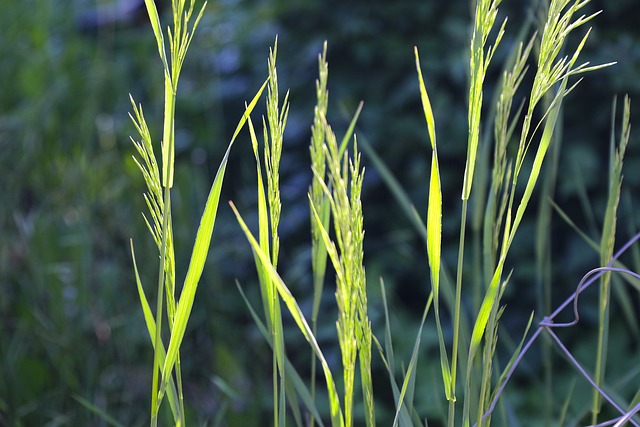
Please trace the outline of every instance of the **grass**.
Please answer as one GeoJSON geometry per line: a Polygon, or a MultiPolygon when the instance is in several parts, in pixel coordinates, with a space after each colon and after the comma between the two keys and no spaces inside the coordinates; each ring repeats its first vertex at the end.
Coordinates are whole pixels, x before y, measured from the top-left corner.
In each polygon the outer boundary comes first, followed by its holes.
{"type": "MultiPolygon", "coordinates": [[[[467,151],[462,186],[458,254],[454,280],[450,277],[443,259],[443,195],[434,110],[428,94],[417,47],[415,53],[419,90],[431,148],[431,163],[426,221],[418,218],[408,198],[389,172],[384,175],[421,235],[426,237],[426,261],[430,270],[430,294],[401,386],[396,383],[394,350],[387,303],[384,308],[387,325],[383,347],[372,332],[364,258],[364,224],[362,200],[364,170],[354,130],[361,104],[340,143],[328,121],[327,62],[326,45],[319,59],[319,75],[310,149],[313,178],[309,193],[313,301],[310,320],[279,273],[281,197],[279,168],[289,108],[287,93],[281,106],[276,67],[277,41],[269,55],[267,80],[248,104],[219,167],[206,202],[180,294],[176,296],[176,270],[171,206],[175,156],[175,102],[181,68],[206,2],[192,21],[194,2],[172,1],[173,25],[165,36],[153,1],[145,0],[162,64],[165,86],[164,120],[160,165],[157,161],[151,135],[141,107],[132,100],[132,119],[141,139],[133,141],[139,157],[136,161],[148,188],[145,198],[151,219],[144,218],[157,246],[159,258],[155,314],[151,311],[131,243],[136,282],[147,328],[154,351],[150,417],[152,427],[159,423],[161,403],[167,399],[175,425],[187,425],[182,382],[180,349],[194,304],[196,292],[209,248],[230,151],[243,126],[247,125],[255,159],[257,182],[258,232],[256,237],[232,202],[231,207],[252,250],[259,279],[264,321],[246,298],[249,310],[272,350],[272,410],[274,425],[325,425],[317,405],[316,363],[320,362],[325,382],[331,426],[353,426],[361,416],[368,427],[376,425],[372,346],[377,347],[388,374],[394,398],[395,413],[393,425],[423,425],[414,403],[420,342],[427,317],[433,304],[444,396],[448,403],[444,419],[448,426],[491,425],[495,402],[533,339],[549,324],[543,322],[531,341],[523,347],[533,314],[506,364],[496,353],[501,335],[502,298],[512,278],[507,260],[542,173],[548,152],[560,141],[557,132],[564,101],[580,82],[575,77],[613,64],[591,65],[578,61],[590,32],[584,31],[577,44],[569,47],[566,41],[599,13],[581,14],[589,0],[550,0],[535,35],[523,35],[504,65],[502,80],[488,118],[482,116],[487,109],[484,93],[487,71],[508,28],[506,19],[494,29],[501,0],[477,0],[470,46],[467,151]],[[329,261],[335,276],[336,332],[341,362],[337,376],[321,347],[317,335],[321,301],[329,261]],[[287,357],[283,307],[312,349],[310,387],[305,384],[287,357]],[[469,265],[466,246],[469,203],[479,203],[479,238],[476,272],[469,265]],[[251,114],[266,87],[267,91],[263,132],[262,155],[251,114]],[[473,186],[475,177],[490,177],[489,183],[473,186]],[[442,310],[441,295],[449,295],[448,310],[442,310]],[[479,298],[465,301],[470,286],[479,298]],[[493,146],[492,162],[488,162],[490,150],[480,144],[493,146]],[[483,127],[492,128],[493,132],[483,136],[483,127]],[[356,379],[360,378],[360,392],[356,391],[356,379]],[[163,329],[165,315],[169,326],[163,329]]],[[[601,265],[608,265],[614,252],[617,204],[620,197],[622,161],[629,136],[629,102],[625,103],[621,141],[612,157],[609,197],[599,249],[601,265]]],[[[595,377],[598,387],[605,383],[610,307],[610,274],[602,275],[595,377]]],[[[593,425],[599,420],[601,394],[596,390],[591,411],[593,425]]],[[[542,194],[552,195],[553,177],[550,182],[542,194]]]]}
{"type": "MultiPolygon", "coordinates": [[[[335,3],[328,11],[322,1],[292,2],[278,0],[249,8],[227,2],[209,2],[185,57],[176,99],[174,183],[171,196],[171,214],[176,261],[176,301],[179,295],[210,186],[247,101],[267,77],[268,49],[277,33],[281,106],[285,88],[292,88],[280,176],[282,203],[278,270],[314,329],[309,221],[309,199],[304,195],[312,180],[307,144],[316,96],[313,83],[324,37],[329,39],[326,58],[331,62],[327,119],[339,138],[348,133],[350,152],[353,132],[345,130],[361,98],[367,101],[356,128],[362,166],[366,167],[362,192],[368,309],[373,334],[372,371],[377,425],[391,425],[402,393],[399,421],[428,419],[430,425],[446,425],[448,403],[443,390],[434,309],[430,306],[416,351],[416,337],[430,289],[425,235],[431,145],[422,115],[412,44],[418,46],[436,124],[443,208],[440,299],[443,332],[450,357],[460,202],[467,135],[468,49],[473,22],[469,3],[399,0],[372,10],[362,2],[335,3]],[[384,168],[400,185],[397,204],[382,180],[384,168]],[[379,277],[384,276],[386,318],[379,277]],[[374,163],[373,147],[385,163],[374,163]]],[[[140,303],[128,240],[133,235],[140,279],[155,315],[159,251],[139,211],[153,221],[141,196],[147,186],[131,154],[144,164],[127,135],[137,133],[126,114],[133,111],[128,92],[142,105],[160,166],[163,125],[164,72],[143,2],[140,19],[87,32],[78,29],[74,17],[94,9],[92,3],[75,0],[54,6],[12,1],[0,15],[0,81],[0,136],[3,200],[0,204],[0,281],[4,284],[0,307],[0,425],[109,425],[96,414],[102,412],[123,425],[149,424],[153,352],[140,303]]],[[[605,4],[581,57],[596,63],[620,59],[620,64],[586,78],[563,104],[537,186],[509,254],[505,272],[514,271],[501,299],[502,313],[493,372],[503,372],[535,307],[533,333],[540,319],[573,292],[582,274],[598,264],[608,189],[610,94],[638,93],[634,69],[638,37],[633,0],[620,0],[605,4]],[[533,240],[548,240],[549,246],[534,249],[551,262],[543,271],[534,264],[533,240]],[[539,273],[548,277],[548,293],[544,298],[533,278],[539,273]],[[558,180],[547,185],[554,152],[558,152],[558,180]],[[534,227],[542,209],[548,209],[548,220],[534,227]],[[561,209],[588,240],[560,216],[561,209]]],[[[188,425],[270,425],[273,416],[272,353],[233,282],[237,277],[260,322],[266,322],[253,257],[225,200],[232,199],[257,237],[256,168],[248,131],[241,131],[230,153],[212,241],[179,353],[185,416],[188,425]]],[[[493,414],[495,425],[545,425],[586,425],[592,421],[593,391],[548,339],[536,341],[515,370],[493,414]],[[545,371],[551,373],[549,394],[542,381],[545,371]],[[549,356],[539,353],[546,340],[549,356]]],[[[468,342],[473,307],[479,307],[488,279],[482,260],[484,199],[493,164],[493,119],[502,68],[521,39],[527,45],[540,13],[523,29],[523,5],[502,1],[489,46],[505,15],[509,16],[506,31],[487,72],[476,170],[469,204],[460,325],[461,339],[468,342]]],[[[609,341],[604,383],[623,408],[637,402],[637,291],[616,273],[611,274],[609,341]]],[[[302,417],[330,423],[325,380],[320,363],[312,376],[304,339],[281,302],[287,354],[285,377],[298,391],[286,410],[287,423],[295,424],[294,406],[302,417]],[[317,379],[315,398],[311,399],[312,380],[317,379]]],[[[573,328],[555,331],[591,375],[596,367],[599,281],[580,297],[580,323],[573,328]]],[[[329,261],[318,305],[314,335],[328,362],[343,403],[341,359],[335,328],[337,313],[333,267],[329,261]]],[[[625,154],[623,187],[616,215],[616,249],[638,229],[634,206],[638,183],[635,127],[625,154]]],[[[365,424],[360,379],[355,375],[353,424],[365,424]]],[[[513,104],[515,118],[536,66],[531,61],[513,104]]],[[[166,395],[160,407],[159,424],[174,423],[166,395]]],[[[261,145],[260,113],[267,116],[262,97],[252,115],[261,145]]],[[[636,246],[619,261],[638,272],[636,246]]],[[[457,384],[456,424],[462,420],[462,383],[457,384]]],[[[169,10],[158,10],[165,36],[173,17],[169,10]]],[[[616,413],[604,399],[598,417],[602,422],[616,413]]],[[[577,44],[586,29],[577,29],[564,52],[577,44]]],[[[164,312],[162,341],[169,343],[168,321],[164,312]]],[[[463,381],[465,360],[459,361],[458,378],[463,381]]],[[[624,107],[619,95],[617,124],[624,107]]],[[[542,97],[541,112],[552,99],[542,97]]],[[[511,121],[518,136],[521,121],[511,121]]],[[[633,107],[630,122],[638,121],[633,107]]]]}

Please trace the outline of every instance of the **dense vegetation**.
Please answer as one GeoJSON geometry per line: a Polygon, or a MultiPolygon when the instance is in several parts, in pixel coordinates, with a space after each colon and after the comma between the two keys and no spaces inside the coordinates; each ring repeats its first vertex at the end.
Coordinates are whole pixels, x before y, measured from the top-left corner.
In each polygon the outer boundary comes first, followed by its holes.
{"type": "MultiPolygon", "coordinates": [[[[133,159],[130,93],[142,104],[155,140],[160,140],[164,95],[157,50],[144,8],[135,20],[88,28],[82,18],[96,6],[79,0],[62,4],[25,1],[6,6],[0,16],[0,152],[2,203],[0,207],[0,280],[4,291],[0,301],[0,425],[99,425],[106,422],[82,404],[99,408],[126,426],[147,424],[152,353],[139,304],[128,239],[134,237],[142,281],[151,285],[157,278],[155,246],[139,213],[148,210],[140,196],[146,188],[133,159]]],[[[312,306],[308,188],[312,179],[309,157],[319,55],[327,39],[329,68],[329,120],[341,137],[361,99],[365,104],[358,121],[358,140],[373,147],[398,179],[422,216],[426,215],[431,151],[425,128],[412,48],[417,46],[437,125],[444,212],[456,212],[443,218],[443,261],[453,272],[457,261],[460,194],[467,146],[468,48],[472,18],[469,2],[403,1],[214,1],[206,8],[184,64],[176,107],[176,157],[172,212],[177,265],[185,272],[198,223],[214,175],[245,106],[266,79],[268,52],[278,34],[278,70],[281,93],[290,88],[290,105],[280,171],[282,202],[279,271],[307,314],[312,306]]],[[[249,136],[244,130],[231,153],[211,249],[181,351],[185,402],[189,424],[262,425],[272,411],[272,356],[235,284],[236,278],[256,307],[260,306],[260,293],[250,248],[226,201],[232,199],[249,224],[258,223],[254,161],[249,136]]],[[[605,11],[588,25],[595,27],[581,57],[596,64],[617,61],[618,65],[591,73],[565,101],[554,201],[592,240],[600,241],[608,195],[612,96],[628,93],[633,101],[640,95],[640,34],[634,18],[638,8],[633,0],[591,1],[583,12],[605,11]]],[[[362,191],[369,315],[376,336],[383,336],[385,320],[378,278],[385,278],[395,354],[407,364],[429,292],[429,267],[423,242],[364,147],[361,161],[366,170],[362,191]]],[[[505,364],[534,309],[536,322],[573,292],[583,274],[601,264],[600,255],[553,210],[548,251],[553,264],[541,279],[535,249],[540,204],[536,194],[509,257],[509,267],[516,267],[504,296],[503,347],[505,364]],[[552,282],[551,295],[543,298],[542,279],[552,282]]],[[[575,376],[560,356],[538,345],[525,360],[508,390],[509,408],[518,419],[545,422],[545,365],[553,359],[556,394],[563,397],[575,376]]],[[[609,350],[611,388],[638,385],[638,291],[625,294],[634,311],[629,319],[614,301],[609,350]]],[[[424,331],[415,401],[417,412],[435,425],[446,417],[435,322],[431,316],[424,331]]],[[[635,195],[640,185],[637,139],[633,131],[625,159],[616,248],[638,230],[635,195]]],[[[581,360],[592,361],[598,319],[597,291],[581,299],[582,323],[565,336],[581,360]]],[[[317,337],[331,365],[339,364],[340,352],[335,334],[333,285],[327,283],[317,337]]],[[[396,411],[385,368],[373,349],[373,373],[378,421],[385,426],[396,411]]],[[[290,317],[283,316],[288,355],[305,379],[310,375],[310,351],[290,317]]],[[[509,14],[509,29],[493,62],[502,64],[530,10],[505,0],[498,20],[509,14]]],[[[500,65],[488,69],[486,99],[500,80],[500,65]]],[[[574,401],[589,401],[592,392],[578,379],[574,401]]],[[[588,409],[578,404],[570,407],[569,416],[583,416],[588,409]]],[[[253,115],[257,128],[265,109],[262,100],[253,115]]],[[[558,417],[562,408],[556,404],[549,416],[558,417]]],[[[452,327],[443,308],[445,332],[452,327]]],[[[568,53],[582,37],[571,38],[568,53]]],[[[639,115],[632,104],[631,123],[639,115]]],[[[160,17],[169,22],[168,8],[160,17]]]]}

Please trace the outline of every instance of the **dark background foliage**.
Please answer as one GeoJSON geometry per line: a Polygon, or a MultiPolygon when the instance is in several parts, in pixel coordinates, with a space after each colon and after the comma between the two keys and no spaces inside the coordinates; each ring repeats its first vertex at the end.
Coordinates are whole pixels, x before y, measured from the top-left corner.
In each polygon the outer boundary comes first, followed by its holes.
{"type": "MultiPolygon", "coordinates": [[[[145,284],[153,284],[157,258],[142,218],[144,183],[132,160],[129,92],[143,105],[155,138],[159,140],[163,97],[161,68],[144,10],[109,22],[113,2],[42,2],[27,0],[6,4],[0,16],[0,274],[0,425],[100,425],[101,421],[73,397],[82,397],[127,425],[145,425],[149,403],[151,350],[137,299],[128,242],[133,236],[145,284]]],[[[330,107],[329,119],[340,136],[361,99],[365,102],[357,137],[368,140],[399,180],[422,214],[426,211],[429,148],[417,90],[413,45],[418,46],[436,118],[445,197],[445,259],[451,269],[456,263],[460,189],[466,148],[466,90],[470,8],[467,1],[211,0],[186,60],[177,103],[177,164],[174,213],[179,281],[183,277],[202,207],[213,175],[244,106],[265,79],[267,53],[278,35],[278,67],[281,90],[291,89],[291,106],[282,164],[282,273],[306,310],[310,305],[307,187],[310,181],[308,148],[317,74],[317,55],[328,40],[330,107]]],[[[219,416],[229,425],[261,425],[270,406],[270,352],[257,331],[234,283],[236,278],[255,303],[257,286],[250,250],[226,204],[222,202],[212,246],[183,349],[186,398],[193,423],[211,422],[219,416]]],[[[567,102],[556,202],[597,241],[608,189],[609,138],[612,96],[628,93],[634,101],[640,94],[640,38],[636,0],[593,1],[587,9],[605,11],[595,21],[583,58],[594,63],[618,61],[616,66],[587,76],[567,102]]],[[[424,245],[365,154],[365,253],[374,331],[383,328],[379,279],[385,277],[397,350],[407,361],[429,287],[424,245]]],[[[531,311],[538,308],[533,257],[534,215],[526,221],[509,264],[516,269],[506,299],[505,329],[517,341],[531,311]]],[[[582,275],[598,264],[598,256],[559,217],[553,216],[553,306],[570,294],[582,275]]],[[[255,219],[255,169],[246,134],[233,150],[222,200],[233,199],[248,220],[255,219]]],[[[439,419],[441,398],[434,330],[425,333],[418,401],[420,414],[439,419]]],[[[638,230],[632,197],[640,185],[637,139],[634,131],[628,151],[619,221],[619,242],[638,230]]],[[[540,356],[529,357],[509,397],[522,420],[539,410],[540,382],[540,356]]],[[[637,338],[624,322],[613,321],[611,363],[624,371],[629,354],[637,354],[637,338]]],[[[510,17],[508,34],[493,63],[500,64],[530,10],[523,1],[503,3],[502,11],[510,17]]],[[[333,291],[327,283],[320,339],[335,364],[333,291]]],[[[304,374],[310,356],[306,345],[293,326],[288,331],[290,356],[304,374]]],[[[586,325],[569,335],[589,355],[585,339],[593,334],[596,308],[585,303],[586,325]]],[[[381,415],[394,406],[378,359],[375,368],[381,415]]],[[[489,94],[501,70],[495,65],[487,78],[489,94]]],[[[638,111],[633,105],[632,124],[638,123],[638,111]]],[[[557,376],[560,390],[569,376],[557,376]]]]}

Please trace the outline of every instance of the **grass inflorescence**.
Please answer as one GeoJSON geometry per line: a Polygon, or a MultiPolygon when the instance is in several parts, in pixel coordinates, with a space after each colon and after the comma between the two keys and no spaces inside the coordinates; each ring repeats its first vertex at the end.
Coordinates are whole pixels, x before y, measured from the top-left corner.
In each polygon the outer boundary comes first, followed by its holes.
{"type": "MultiPolygon", "coordinates": [[[[180,71],[195,30],[207,3],[193,20],[194,2],[172,1],[173,27],[164,36],[154,1],[146,0],[165,78],[165,101],[161,164],[156,159],[152,137],[141,107],[132,100],[132,120],[141,140],[133,140],[139,158],[135,160],[148,187],[144,198],[150,213],[144,218],[158,249],[159,258],[156,312],[151,311],[131,243],[136,281],[147,328],[154,349],[150,423],[157,426],[161,403],[167,398],[175,425],[186,426],[180,362],[180,349],[211,239],[229,153],[242,127],[247,124],[256,170],[258,232],[254,235],[233,202],[231,207],[253,253],[260,285],[263,314],[258,314],[238,285],[251,314],[272,351],[272,425],[326,425],[322,409],[317,406],[319,389],[326,392],[330,426],[351,427],[363,419],[366,426],[375,426],[378,418],[374,388],[375,347],[388,373],[394,401],[394,426],[424,425],[414,403],[422,335],[432,303],[446,410],[443,420],[448,426],[491,425],[495,403],[525,351],[543,330],[551,331],[551,323],[544,319],[531,341],[524,345],[533,314],[507,362],[497,356],[504,292],[513,277],[507,266],[508,255],[540,179],[546,176],[542,194],[552,198],[557,155],[545,175],[547,153],[557,153],[564,100],[579,83],[573,78],[612,64],[592,66],[578,61],[590,33],[586,30],[575,47],[568,48],[566,41],[599,13],[580,15],[590,0],[553,0],[542,6],[537,32],[522,31],[502,69],[502,77],[489,109],[485,95],[485,79],[508,28],[507,19],[498,19],[501,0],[478,0],[475,4],[469,51],[467,152],[462,182],[458,253],[454,277],[443,260],[443,215],[452,215],[445,208],[437,139],[436,119],[416,46],[417,85],[431,149],[427,210],[424,221],[383,162],[365,142],[363,146],[425,242],[430,285],[424,285],[430,292],[411,357],[404,369],[401,384],[396,383],[396,360],[383,284],[383,306],[387,323],[382,343],[375,337],[370,319],[364,247],[364,217],[362,199],[364,166],[354,129],[363,104],[355,112],[343,138],[338,139],[328,121],[328,67],[326,42],[318,61],[319,74],[309,150],[312,179],[308,192],[310,225],[312,301],[310,319],[279,273],[281,200],[280,163],[289,109],[289,93],[281,102],[276,64],[278,41],[268,55],[267,79],[247,107],[221,162],[206,203],[180,295],[176,296],[176,272],[171,205],[175,155],[175,102],[180,71]],[[311,348],[311,377],[307,384],[287,356],[283,310],[287,311],[311,348]],[[318,324],[335,321],[341,367],[331,366],[317,339],[318,324]],[[333,268],[337,319],[327,319],[320,315],[328,267],[333,268]],[[262,144],[250,115],[266,88],[266,117],[262,117],[262,144]],[[469,204],[473,203],[474,256],[471,263],[465,249],[469,204]],[[316,385],[316,363],[320,364],[326,387],[316,385]],[[448,295],[447,310],[443,310],[442,297],[448,295]],[[165,315],[169,326],[163,329],[165,315]]],[[[608,265],[614,252],[617,207],[621,189],[622,162],[629,137],[629,102],[625,100],[622,135],[616,150],[612,141],[609,196],[599,248],[601,265],[608,265]]],[[[598,423],[607,354],[610,307],[610,271],[601,278],[598,336],[592,423],[598,423]]],[[[551,203],[540,214],[540,224],[548,224],[551,203]]],[[[538,249],[541,269],[551,268],[538,249]]],[[[550,241],[541,238],[538,248],[547,247],[550,241]]],[[[551,308],[546,296],[543,309],[551,308]]]]}

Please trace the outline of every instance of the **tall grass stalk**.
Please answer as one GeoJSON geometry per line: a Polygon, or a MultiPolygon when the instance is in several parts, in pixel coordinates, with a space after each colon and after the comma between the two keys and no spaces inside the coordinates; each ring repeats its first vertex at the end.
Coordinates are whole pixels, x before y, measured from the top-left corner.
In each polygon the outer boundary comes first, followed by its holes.
{"type": "MultiPolygon", "coordinates": [[[[602,266],[607,265],[612,256],[615,243],[616,221],[622,181],[622,168],[623,160],[630,133],[630,101],[626,96],[624,102],[621,135],[617,149],[615,149],[615,135],[613,130],[615,122],[615,100],[612,115],[612,133],[610,143],[611,149],[609,179],[609,192],[602,232],[600,247],[600,261],[602,266]]],[[[594,372],[595,382],[599,387],[604,383],[606,367],[609,329],[610,305],[610,284],[611,276],[610,272],[605,272],[601,278],[599,301],[599,319],[595,373],[594,372]]],[[[602,398],[596,389],[593,395],[592,416],[592,425],[597,423],[602,398]]]]}
{"type": "MultiPolygon", "coordinates": [[[[586,64],[575,65],[590,32],[585,35],[571,56],[558,59],[558,55],[570,33],[595,17],[598,13],[573,19],[573,15],[589,2],[581,1],[553,0],[550,5],[545,25],[541,35],[540,50],[537,60],[537,68],[533,81],[521,131],[517,151],[513,165],[509,170],[512,178],[507,190],[509,195],[504,218],[501,243],[498,253],[497,264],[476,319],[473,330],[467,364],[467,375],[465,389],[465,399],[463,424],[467,425],[469,420],[473,361],[479,349],[486,330],[489,330],[485,343],[485,362],[488,354],[492,354],[495,343],[492,337],[497,333],[500,299],[508,280],[503,279],[503,271],[505,260],[538,179],[544,159],[552,139],[563,99],[575,86],[568,87],[568,77],[600,68],[607,65],[590,67],[586,64]],[[513,211],[519,177],[531,143],[539,127],[543,129],[525,187],[514,215],[513,211]],[[541,100],[551,89],[555,92],[550,106],[543,111],[542,120],[532,128],[534,113],[541,100]]],[[[484,413],[484,401],[480,400],[479,414],[484,413]]],[[[478,424],[483,423],[480,418],[478,424]]]]}
{"type": "MultiPolygon", "coordinates": [[[[563,99],[575,86],[568,87],[568,77],[607,66],[575,65],[589,33],[585,35],[571,56],[558,59],[559,53],[570,33],[590,20],[599,13],[573,19],[573,15],[589,2],[560,0],[551,2],[542,32],[536,70],[520,134],[516,157],[507,161],[507,144],[514,130],[517,118],[511,119],[512,100],[523,79],[526,63],[533,45],[533,40],[525,47],[520,44],[512,69],[505,73],[496,113],[494,163],[491,188],[487,203],[484,244],[485,270],[492,272],[474,324],[468,351],[464,393],[463,425],[469,425],[472,402],[477,402],[478,424],[483,422],[481,417],[488,402],[493,369],[492,364],[497,339],[500,299],[508,280],[503,277],[504,263],[539,176],[544,159],[554,134],[563,99]],[[542,130],[530,173],[514,214],[517,183],[531,143],[538,130],[542,130]],[[474,361],[484,337],[482,380],[475,385],[474,361]],[[534,115],[542,98],[553,90],[554,94],[548,106],[542,110],[542,121],[532,126],[534,115]],[[479,400],[471,395],[478,386],[480,390],[479,400]]],[[[428,256],[432,274],[432,282],[445,394],[449,402],[448,423],[455,426],[455,411],[458,355],[465,234],[468,201],[471,191],[479,142],[484,78],[495,49],[504,35],[506,19],[498,31],[494,45],[485,50],[485,46],[497,16],[499,1],[487,1],[479,0],[476,5],[470,57],[469,124],[468,148],[462,195],[462,205],[455,302],[453,312],[453,348],[449,363],[440,323],[437,272],[439,268],[439,247],[438,232],[440,225],[439,203],[440,193],[435,140],[432,130],[432,116],[421,75],[421,92],[433,147],[428,216],[428,256]]]]}
{"type": "MultiPolygon", "coordinates": [[[[550,157],[547,162],[539,196],[538,209],[536,221],[535,244],[536,276],[536,282],[538,294],[538,313],[550,313],[552,309],[551,291],[552,272],[553,266],[551,252],[551,235],[548,231],[552,226],[552,206],[550,201],[554,199],[562,141],[562,118],[560,118],[551,143],[550,157]]],[[[552,344],[551,340],[546,339],[542,342],[544,378],[545,422],[549,426],[553,413],[554,394],[553,381],[553,363],[552,344]]],[[[538,22],[539,32],[543,31],[549,9],[549,1],[545,0],[540,6],[540,12],[538,16],[538,22]]],[[[547,93],[542,100],[542,109],[548,109],[553,101],[552,93],[547,93]]],[[[537,49],[541,48],[538,42],[537,49]]]]}
{"type": "MultiPolygon", "coordinates": [[[[316,83],[316,90],[317,104],[314,110],[314,117],[311,131],[312,133],[310,148],[311,167],[315,172],[309,192],[310,206],[320,207],[321,224],[326,230],[329,226],[330,208],[321,184],[325,179],[326,162],[324,149],[325,135],[325,124],[328,105],[328,92],[327,88],[328,70],[328,64],[326,58],[327,44],[325,41],[322,53],[318,59],[319,77],[316,83]]],[[[311,234],[311,249],[313,284],[312,332],[316,335],[319,309],[324,286],[327,258],[327,250],[323,243],[319,226],[312,214],[310,218],[311,234]]],[[[312,352],[311,357],[311,395],[315,398],[316,366],[316,358],[312,352]]],[[[310,423],[310,427],[314,425],[313,418],[310,423]]]]}
{"type": "MultiPolygon", "coordinates": [[[[361,194],[364,170],[360,167],[360,155],[354,138],[352,157],[348,156],[348,143],[362,105],[357,110],[346,134],[340,143],[326,120],[327,97],[326,86],[326,49],[319,60],[320,78],[317,85],[318,97],[310,151],[314,178],[309,194],[312,217],[312,237],[317,245],[314,255],[314,298],[317,298],[312,315],[317,317],[319,300],[327,257],[331,260],[336,274],[336,300],[338,308],[337,333],[342,356],[342,369],[344,388],[343,405],[341,405],[332,374],[315,338],[315,330],[309,326],[297,303],[277,272],[277,258],[269,255],[268,235],[274,236],[277,232],[273,227],[274,217],[269,217],[272,229],[266,227],[268,219],[255,134],[250,118],[249,124],[258,170],[260,241],[256,241],[233,204],[234,212],[254,251],[260,280],[265,290],[263,298],[274,302],[265,302],[265,311],[272,310],[277,301],[264,284],[272,283],[290,312],[321,363],[328,387],[332,426],[353,426],[354,390],[358,360],[367,426],[375,426],[375,420],[371,363],[372,333],[367,311],[366,279],[363,262],[363,240],[364,236],[361,194]],[[333,218],[335,240],[330,236],[329,215],[333,218]]],[[[274,152],[274,135],[282,135],[286,119],[286,107],[282,112],[273,116],[279,118],[277,122],[269,121],[272,141],[270,145],[265,142],[265,159],[267,174],[276,172],[274,158],[268,154],[274,152]],[[273,133],[274,122],[279,131],[273,133]]],[[[280,354],[277,334],[272,334],[274,354],[274,370],[286,356],[280,354]]],[[[274,377],[274,411],[280,410],[280,418],[274,416],[274,424],[284,425],[284,407],[281,399],[279,408],[275,409],[276,389],[274,377]]],[[[270,60],[270,82],[276,81],[274,53],[270,60]]],[[[276,96],[278,86],[270,86],[268,98],[276,96]]],[[[268,209],[279,208],[279,199],[275,196],[268,209]]],[[[267,108],[277,112],[276,102],[267,100],[267,108]]],[[[275,190],[268,184],[267,195],[275,190]]],[[[271,181],[277,185],[277,176],[271,181]]],[[[281,382],[280,394],[284,387],[281,382]]]]}
{"type": "MultiPolygon", "coordinates": [[[[256,133],[250,117],[248,121],[253,150],[256,162],[257,176],[259,232],[260,245],[263,251],[271,256],[271,265],[277,268],[279,249],[279,239],[278,230],[281,208],[279,181],[279,168],[284,130],[288,114],[288,93],[285,97],[283,110],[279,107],[278,82],[276,67],[277,41],[270,52],[268,64],[269,83],[267,87],[267,99],[266,104],[267,118],[263,120],[264,161],[267,184],[265,189],[256,133]]],[[[287,396],[286,389],[285,362],[285,352],[280,301],[273,281],[258,258],[256,257],[256,266],[259,273],[260,287],[267,327],[272,339],[273,361],[273,372],[274,426],[285,424],[285,413],[287,396]]]]}
{"type": "Polygon", "coordinates": [[[349,162],[346,152],[341,155],[337,141],[330,127],[325,126],[325,153],[331,190],[325,182],[321,183],[330,203],[337,245],[330,239],[327,229],[322,226],[322,220],[318,213],[318,207],[313,206],[313,211],[329,256],[336,273],[336,299],[339,312],[337,324],[338,338],[341,351],[345,392],[344,401],[345,425],[349,427],[353,425],[353,401],[356,359],[360,360],[360,374],[365,405],[365,413],[367,425],[375,425],[375,421],[371,370],[371,327],[367,314],[366,280],[363,263],[363,241],[364,237],[362,207],[360,197],[364,172],[360,167],[360,155],[354,142],[353,158],[349,162]]]}
{"type": "Polygon", "coordinates": [[[151,0],[145,0],[163,68],[165,87],[165,95],[162,149],[162,175],[154,153],[152,138],[141,107],[131,98],[133,112],[131,118],[142,140],[132,140],[141,160],[134,159],[142,173],[148,190],[144,197],[152,219],[144,218],[158,248],[160,257],[155,318],[152,313],[138,271],[132,242],[131,248],[137,285],[141,304],[154,352],[151,398],[150,421],[151,426],[157,426],[160,407],[164,397],[167,393],[175,426],[186,426],[179,351],[193,304],[197,287],[205,262],[215,221],[222,183],[230,150],[236,137],[265,87],[265,83],[249,105],[234,134],[219,168],[210,191],[201,219],[180,297],[176,302],[175,287],[175,255],[174,251],[171,212],[171,190],[174,172],[174,125],[175,103],[181,69],[195,30],[206,7],[206,1],[202,6],[197,16],[192,20],[195,1],[173,0],[172,5],[173,29],[167,30],[169,57],[155,3],[151,0]],[[164,310],[168,319],[169,343],[166,349],[163,341],[163,314],[164,310]]]}
{"type": "MultiPolygon", "coordinates": [[[[508,200],[508,183],[511,177],[511,163],[507,158],[507,146],[513,135],[515,127],[522,105],[517,110],[514,118],[512,114],[513,101],[527,70],[526,64],[533,46],[534,38],[531,38],[526,47],[522,42],[518,47],[513,58],[511,68],[504,71],[500,88],[500,95],[497,101],[493,133],[495,141],[493,156],[493,164],[491,184],[484,217],[484,260],[485,278],[490,279],[494,267],[498,256],[501,225],[504,221],[508,200]]],[[[486,335],[483,357],[480,387],[479,408],[488,405],[491,394],[490,388],[493,377],[493,357],[498,338],[497,321],[500,315],[499,304],[494,304],[490,314],[490,333],[486,335]]],[[[482,411],[478,411],[478,415],[482,416],[482,411]]]]}
{"type": "MultiPolygon", "coordinates": [[[[476,5],[474,23],[471,40],[470,53],[469,96],[468,125],[468,145],[462,193],[462,211],[461,215],[458,259],[456,273],[456,283],[455,300],[453,312],[453,343],[450,372],[445,372],[443,367],[443,376],[445,387],[445,393],[449,402],[448,419],[448,425],[452,427],[455,422],[455,412],[458,354],[460,339],[459,333],[460,329],[462,285],[462,279],[468,203],[471,193],[480,133],[480,124],[483,101],[483,85],[487,69],[494,53],[503,36],[506,23],[505,19],[497,35],[493,45],[485,53],[485,47],[497,16],[500,0],[477,0],[476,5]]],[[[443,340],[442,333],[438,332],[442,354],[443,340]]],[[[434,309],[438,310],[437,300],[434,293],[434,309]]],[[[448,358],[445,353],[444,359],[448,358]]]]}

